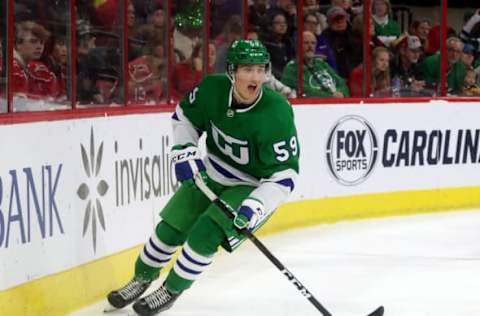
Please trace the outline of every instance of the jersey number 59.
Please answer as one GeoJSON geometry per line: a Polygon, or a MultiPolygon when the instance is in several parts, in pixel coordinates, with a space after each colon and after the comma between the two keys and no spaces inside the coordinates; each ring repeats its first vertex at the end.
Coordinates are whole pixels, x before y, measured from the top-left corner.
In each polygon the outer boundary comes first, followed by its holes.
{"type": "Polygon", "coordinates": [[[298,154],[298,144],[296,136],[292,136],[288,143],[286,142],[288,141],[281,141],[274,144],[273,143],[273,148],[276,155],[276,159],[281,162],[283,162],[287,161],[290,157],[290,155],[295,156],[298,154]]]}

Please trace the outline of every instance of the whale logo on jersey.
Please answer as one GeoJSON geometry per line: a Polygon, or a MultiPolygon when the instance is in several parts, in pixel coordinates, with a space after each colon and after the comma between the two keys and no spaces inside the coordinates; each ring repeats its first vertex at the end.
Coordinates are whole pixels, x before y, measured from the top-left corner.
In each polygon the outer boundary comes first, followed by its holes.
{"type": "Polygon", "coordinates": [[[341,184],[349,186],[356,185],[364,181],[371,173],[376,164],[378,153],[378,147],[377,136],[370,123],[360,116],[349,115],[343,117],[337,121],[328,136],[326,155],[328,167],[335,180],[341,184]]]}
{"type": "Polygon", "coordinates": [[[242,140],[237,139],[228,135],[223,132],[218,128],[211,122],[212,132],[212,136],[215,143],[218,149],[224,154],[229,157],[235,162],[241,165],[245,165],[249,163],[249,158],[248,141],[242,140]]]}

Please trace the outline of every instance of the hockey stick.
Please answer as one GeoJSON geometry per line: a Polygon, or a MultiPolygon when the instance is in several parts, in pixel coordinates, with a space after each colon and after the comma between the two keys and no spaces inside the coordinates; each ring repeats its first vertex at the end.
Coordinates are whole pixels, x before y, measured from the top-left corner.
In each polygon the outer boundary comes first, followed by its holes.
{"type": "MultiPolygon", "coordinates": [[[[278,260],[254,234],[247,229],[238,230],[247,237],[277,268],[298,290],[306,299],[308,299],[323,316],[332,316],[332,314],[324,307],[292,273],[278,260]]],[[[207,197],[211,201],[223,211],[225,215],[232,219],[236,216],[232,212],[232,208],[217,196],[206,184],[203,180],[201,175],[199,173],[193,178],[196,185],[207,197]]],[[[376,310],[366,316],[383,316],[384,312],[383,306],[379,306],[376,310]]]]}

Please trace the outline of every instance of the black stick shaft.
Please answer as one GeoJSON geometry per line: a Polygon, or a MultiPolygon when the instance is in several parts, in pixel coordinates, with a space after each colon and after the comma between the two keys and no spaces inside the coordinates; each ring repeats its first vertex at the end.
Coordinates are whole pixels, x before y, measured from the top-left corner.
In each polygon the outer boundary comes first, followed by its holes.
{"type": "MultiPolygon", "coordinates": [[[[239,231],[246,235],[260,251],[264,254],[291,283],[297,288],[299,292],[319,310],[323,316],[332,316],[332,314],[328,311],[326,309],[291,272],[275,257],[261,241],[257,239],[255,235],[247,229],[243,229],[239,231]]],[[[229,206],[225,204],[225,202],[221,200],[217,197],[213,201],[227,216],[233,219],[234,215],[230,210],[229,206]]]]}
{"type": "MultiPolygon", "coordinates": [[[[300,292],[304,297],[308,299],[323,316],[332,316],[332,314],[325,309],[321,304],[291,272],[269,251],[263,243],[259,241],[253,233],[247,229],[238,230],[247,236],[253,243],[286,277],[300,292]]],[[[197,174],[193,179],[198,188],[207,196],[209,200],[220,208],[224,212],[226,216],[232,219],[235,217],[232,208],[217,196],[206,184],[203,180],[201,174],[197,174]]],[[[384,316],[384,306],[380,306],[367,316],[384,316]]]]}

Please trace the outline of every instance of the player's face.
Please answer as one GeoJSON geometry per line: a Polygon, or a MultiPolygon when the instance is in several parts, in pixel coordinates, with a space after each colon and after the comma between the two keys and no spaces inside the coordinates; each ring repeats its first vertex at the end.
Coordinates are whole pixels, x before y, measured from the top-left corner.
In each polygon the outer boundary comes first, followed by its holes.
{"type": "Polygon", "coordinates": [[[265,65],[239,65],[236,71],[235,76],[235,87],[240,97],[249,103],[254,101],[258,95],[262,86],[266,79],[266,70],[265,65]]]}

